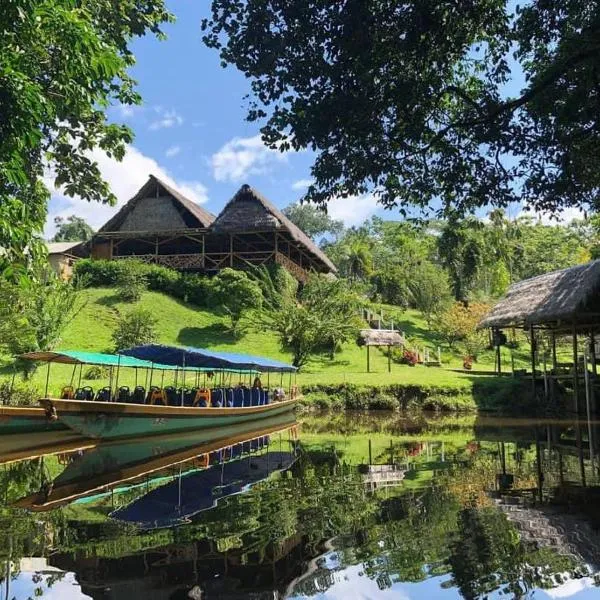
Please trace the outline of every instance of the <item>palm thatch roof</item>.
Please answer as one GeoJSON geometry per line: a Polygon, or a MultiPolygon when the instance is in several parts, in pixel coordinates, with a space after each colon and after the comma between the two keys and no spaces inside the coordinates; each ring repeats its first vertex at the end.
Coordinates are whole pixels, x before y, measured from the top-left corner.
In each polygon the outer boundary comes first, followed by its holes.
{"type": "Polygon", "coordinates": [[[401,346],[405,344],[405,340],[399,331],[393,330],[364,329],[359,331],[360,341],[360,345],[367,346],[401,346]]]}
{"type": "Polygon", "coordinates": [[[71,241],[69,242],[50,242],[46,243],[48,255],[57,255],[61,254],[68,255],[76,255],[80,248],[85,242],[81,241],[71,241]]]}
{"type": "Polygon", "coordinates": [[[216,233],[242,233],[272,231],[287,232],[292,239],[304,248],[307,252],[325,265],[330,272],[337,272],[336,267],[321,249],[299,228],[293,223],[274,205],[251,186],[244,184],[227,204],[211,225],[210,230],[216,233]]]}
{"type": "MultiPolygon", "coordinates": [[[[99,229],[98,233],[106,232],[119,231],[127,218],[141,201],[158,195],[162,192],[171,199],[180,216],[185,227],[206,228],[214,221],[215,217],[209,212],[154,175],[151,174],[146,182],[135,195],[108,221],[99,229]]],[[[147,214],[152,211],[146,211],[145,215],[150,219],[154,218],[156,230],[168,229],[172,226],[168,221],[165,214],[147,214]]]]}
{"type": "Polygon", "coordinates": [[[506,295],[479,324],[479,328],[540,325],[575,324],[587,324],[600,323],[600,259],[591,262],[566,269],[545,274],[513,284],[509,289],[506,295]]]}

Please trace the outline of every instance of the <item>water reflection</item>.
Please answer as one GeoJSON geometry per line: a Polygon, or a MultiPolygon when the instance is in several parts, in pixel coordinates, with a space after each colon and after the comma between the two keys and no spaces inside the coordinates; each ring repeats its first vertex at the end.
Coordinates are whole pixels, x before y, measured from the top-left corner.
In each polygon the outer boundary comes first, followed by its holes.
{"type": "Polygon", "coordinates": [[[193,435],[178,436],[75,447],[71,441],[47,445],[43,457],[37,448],[28,459],[18,461],[4,439],[0,452],[0,491],[4,500],[0,515],[0,558],[6,599],[34,597],[118,599],[235,598],[519,598],[596,597],[600,569],[598,423],[572,421],[388,415],[374,416],[347,414],[305,417],[300,424],[274,420],[255,430],[248,426],[193,435]]]}

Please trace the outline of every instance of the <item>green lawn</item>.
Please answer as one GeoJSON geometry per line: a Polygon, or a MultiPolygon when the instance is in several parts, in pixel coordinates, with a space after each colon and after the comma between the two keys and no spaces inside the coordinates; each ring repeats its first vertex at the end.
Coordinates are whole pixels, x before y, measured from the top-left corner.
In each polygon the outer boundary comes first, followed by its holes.
{"type": "MultiPolygon", "coordinates": [[[[217,350],[229,350],[262,355],[286,361],[291,359],[290,354],[282,351],[275,336],[271,332],[251,331],[236,341],[228,331],[224,318],[160,293],[146,292],[138,304],[152,312],[158,319],[158,339],[164,343],[205,347],[217,350]]],[[[333,360],[325,356],[315,357],[298,375],[298,384],[336,384],[347,383],[373,385],[406,384],[459,388],[470,388],[472,377],[440,368],[419,366],[411,367],[392,363],[392,370],[389,374],[387,359],[379,349],[371,348],[371,373],[366,373],[366,349],[349,342],[333,360]]],[[[65,330],[59,348],[109,352],[113,351],[111,335],[119,314],[130,309],[133,305],[121,303],[111,288],[95,288],[84,291],[86,304],[65,330]]],[[[434,351],[437,343],[416,311],[403,312],[397,326],[407,332],[410,340],[416,340],[421,347],[426,344],[434,351]]],[[[51,392],[56,393],[71,379],[72,368],[61,365],[52,365],[51,392]]],[[[45,382],[45,369],[41,368],[34,376],[33,383],[42,390],[45,382]]],[[[122,384],[133,385],[135,375],[122,371],[119,379],[122,384]]],[[[107,379],[84,383],[97,388],[108,383],[107,379]]],[[[456,367],[461,363],[458,356],[452,356],[451,366],[456,367]]],[[[491,364],[481,363],[480,368],[491,368],[491,364]]],[[[170,374],[166,375],[165,384],[169,383],[170,374]]],[[[140,383],[144,377],[140,372],[140,383]]],[[[3,374],[8,375],[6,367],[3,374]]]]}

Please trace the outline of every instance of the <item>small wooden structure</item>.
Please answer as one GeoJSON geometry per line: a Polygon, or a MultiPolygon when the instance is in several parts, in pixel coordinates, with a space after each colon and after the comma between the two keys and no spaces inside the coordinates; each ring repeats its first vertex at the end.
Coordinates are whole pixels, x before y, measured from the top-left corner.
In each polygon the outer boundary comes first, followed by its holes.
{"type": "Polygon", "coordinates": [[[541,275],[512,285],[505,296],[479,324],[479,328],[491,328],[497,334],[500,330],[508,328],[522,328],[529,332],[531,343],[531,361],[533,389],[538,377],[536,367],[542,366],[546,396],[551,392],[549,382],[567,378],[572,379],[576,412],[580,410],[580,398],[584,389],[588,409],[594,409],[593,389],[597,386],[597,336],[600,331],[600,259],[582,265],[541,275]],[[570,336],[572,344],[572,363],[563,366],[557,362],[556,339],[560,336],[570,336]],[[546,333],[550,341],[550,357],[539,356],[538,347],[539,335],[546,333]],[[547,357],[552,369],[547,369],[547,357]]]}
{"type": "Polygon", "coordinates": [[[364,329],[359,331],[359,345],[366,346],[367,352],[367,372],[370,372],[370,347],[388,347],[388,371],[391,371],[391,348],[405,345],[405,340],[399,331],[395,330],[371,329],[364,329]]]}
{"type": "Polygon", "coordinates": [[[335,266],[317,245],[269,201],[248,185],[243,185],[216,217],[155,176],[151,175],[146,183],[129,202],[96,233],[90,244],[92,258],[114,259],[133,258],[178,269],[211,273],[227,267],[243,268],[249,265],[276,263],[283,266],[300,281],[306,281],[310,272],[335,273],[335,266]]]}
{"type": "Polygon", "coordinates": [[[68,280],[72,277],[74,264],[83,254],[83,246],[84,242],[78,241],[73,242],[55,242],[47,243],[48,255],[48,259],[51,266],[61,279],[68,280]]]}

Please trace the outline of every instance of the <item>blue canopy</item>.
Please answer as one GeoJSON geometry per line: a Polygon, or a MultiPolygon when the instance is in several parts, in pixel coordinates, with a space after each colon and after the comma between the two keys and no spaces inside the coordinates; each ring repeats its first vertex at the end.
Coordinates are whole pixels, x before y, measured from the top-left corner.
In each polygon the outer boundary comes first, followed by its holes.
{"type": "Polygon", "coordinates": [[[256,483],[267,478],[273,473],[288,469],[296,461],[296,456],[290,452],[268,452],[264,454],[241,457],[234,461],[214,465],[204,470],[183,475],[176,480],[154,489],[131,503],[112,512],[110,516],[121,521],[134,523],[145,529],[172,527],[187,521],[196,514],[214,507],[220,499],[247,491],[256,483]]]}
{"type": "Polygon", "coordinates": [[[220,370],[239,370],[267,372],[295,372],[297,367],[278,361],[262,357],[228,352],[218,352],[192,347],[180,347],[155,344],[147,344],[123,350],[122,354],[147,361],[184,368],[198,368],[220,370]]]}

